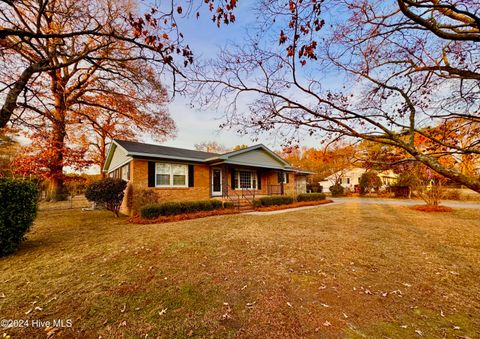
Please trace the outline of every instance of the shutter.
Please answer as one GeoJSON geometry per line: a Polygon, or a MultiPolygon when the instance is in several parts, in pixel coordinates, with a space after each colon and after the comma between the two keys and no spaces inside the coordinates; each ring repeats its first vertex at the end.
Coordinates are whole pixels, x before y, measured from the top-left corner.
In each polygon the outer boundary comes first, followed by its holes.
{"type": "Polygon", "coordinates": [[[231,189],[234,190],[235,188],[235,181],[236,171],[232,169],[231,174],[231,189]]]}
{"type": "Polygon", "coordinates": [[[278,183],[282,183],[283,181],[283,172],[277,172],[277,181],[278,183]]]}
{"type": "Polygon", "coordinates": [[[148,164],[148,187],[155,187],[155,162],[151,161],[149,161],[148,164]]]}
{"type": "Polygon", "coordinates": [[[188,187],[194,187],[194,165],[188,165],[188,187]]]}
{"type": "Polygon", "coordinates": [[[289,183],[289,173],[285,173],[286,177],[286,183],[289,183]]]}
{"type": "Polygon", "coordinates": [[[261,178],[262,180],[261,176],[261,172],[259,169],[257,172],[257,189],[260,190],[262,189],[262,186],[261,185],[262,183],[261,178]]]}

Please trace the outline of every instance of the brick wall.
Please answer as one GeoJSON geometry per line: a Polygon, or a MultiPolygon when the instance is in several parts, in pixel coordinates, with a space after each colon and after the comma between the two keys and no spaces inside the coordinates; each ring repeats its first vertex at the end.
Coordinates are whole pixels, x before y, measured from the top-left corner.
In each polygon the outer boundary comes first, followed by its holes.
{"type": "Polygon", "coordinates": [[[158,202],[158,203],[176,201],[184,201],[207,200],[211,198],[210,189],[210,168],[208,165],[194,164],[194,187],[180,188],[172,188],[148,187],[148,161],[135,159],[131,163],[131,178],[122,206],[121,212],[128,215],[132,215],[137,212],[140,207],[140,197],[148,196],[147,203],[158,202]]]}
{"type": "MultiPolygon", "coordinates": [[[[133,159],[130,164],[130,178],[122,205],[121,212],[128,215],[132,215],[138,212],[139,208],[143,205],[150,203],[157,203],[177,201],[187,201],[206,200],[211,199],[211,174],[209,165],[197,164],[194,165],[194,187],[182,188],[170,188],[148,187],[148,160],[133,159]]],[[[277,171],[263,169],[261,172],[261,190],[256,190],[256,195],[268,195],[268,185],[279,185],[277,171]]],[[[295,173],[289,173],[289,182],[284,184],[284,195],[296,195],[295,173]]],[[[232,168],[228,168],[227,182],[230,187],[231,184],[232,168]]]]}

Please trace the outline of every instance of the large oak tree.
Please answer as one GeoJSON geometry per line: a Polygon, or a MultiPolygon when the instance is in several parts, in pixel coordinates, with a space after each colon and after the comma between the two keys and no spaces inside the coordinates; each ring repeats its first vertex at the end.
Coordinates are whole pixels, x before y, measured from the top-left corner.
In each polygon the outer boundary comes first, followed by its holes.
{"type": "MultiPolygon", "coordinates": [[[[101,125],[100,115],[113,114],[137,127],[137,132],[143,129],[158,137],[164,137],[173,131],[174,124],[163,107],[167,99],[159,75],[165,66],[175,69],[172,60],[172,43],[168,36],[154,38],[155,34],[140,38],[133,25],[137,22],[132,15],[126,19],[126,13],[133,13],[136,9],[134,3],[129,1],[89,1],[24,0],[4,3],[2,8],[0,44],[2,63],[0,78],[4,85],[5,100],[2,110],[2,127],[8,121],[25,129],[33,141],[30,154],[18,163],[22,171],[31,170],[46,177],[50,181],[49,196],[55,200],[63,195],[63,170],[66,165],[78,168],[89,164],[84,157],[89,147],[89,128],[95,120],[101,125]]],[[[190,57],[188,51],[179,52],[188,61],[190,57]]],[[[113,129],[109,127],[108,135],[113,137],[113,129]]]]}

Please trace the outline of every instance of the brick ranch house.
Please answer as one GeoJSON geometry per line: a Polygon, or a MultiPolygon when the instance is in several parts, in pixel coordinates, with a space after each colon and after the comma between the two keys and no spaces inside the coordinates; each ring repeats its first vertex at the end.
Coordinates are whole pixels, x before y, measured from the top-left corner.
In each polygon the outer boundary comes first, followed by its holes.
{"type": "Polygon", "coordinates": [[[244,149],[221,154],[156,145],[122,140],[113,140],[109,149],[104,169],[108,176],[127,180],[128,184],[121,212],[130,215],[136,212],[140,206],[134,202],[141,192],[149,191],[154,192],[157,202],[208,200],[214,198],[226,201],[232,201],[238,207],[252,204],[255,198],[268,195],[294,195],[306,192],[306,177],[312,173],[295,168],[261,143],[244,149]]]}

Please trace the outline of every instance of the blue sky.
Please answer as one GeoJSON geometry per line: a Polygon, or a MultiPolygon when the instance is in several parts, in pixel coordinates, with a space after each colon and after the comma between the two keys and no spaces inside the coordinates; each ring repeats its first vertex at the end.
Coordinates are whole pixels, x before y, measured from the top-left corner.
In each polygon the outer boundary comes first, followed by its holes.
{"type": "MultiPolygon", "coordinates": [[[[191,106],[190,98],[177,95],[169,106],[170,113],[177,125],[177,138],[167,140],[164,145],[187,148],[193,148],[195,144],[205,141],[215,141],[227,147],[232,147],[238,144],[253,144],[249,136],[241,136],[233,131],[219,128],[224,113],[221,108],[217,111],[196,109],[191,106]]],[[[224,25],[219,28],[211,21],[211,14],[204,10],[198,20],[192,16],[179,21],[179,27],[193,51],[196,59],[214,57],[222,46],[227,46],[230,42],[241,41],[247,29],[255,20],[254,14],[251,8],[254,1],[239,1],[239,6],[235,12],[237,21],[231,25],[224,25]]],[[[268,135],[263,135],[257,143],[262,143],[274,149],[279,149],[282,141],[268,135]]],[[[318,141],[313,138],[307,137],[302,141],[302,146],[318,146],[318,141]]],[[[247,110],[246,105],[243,109],[247,110]]]]}

